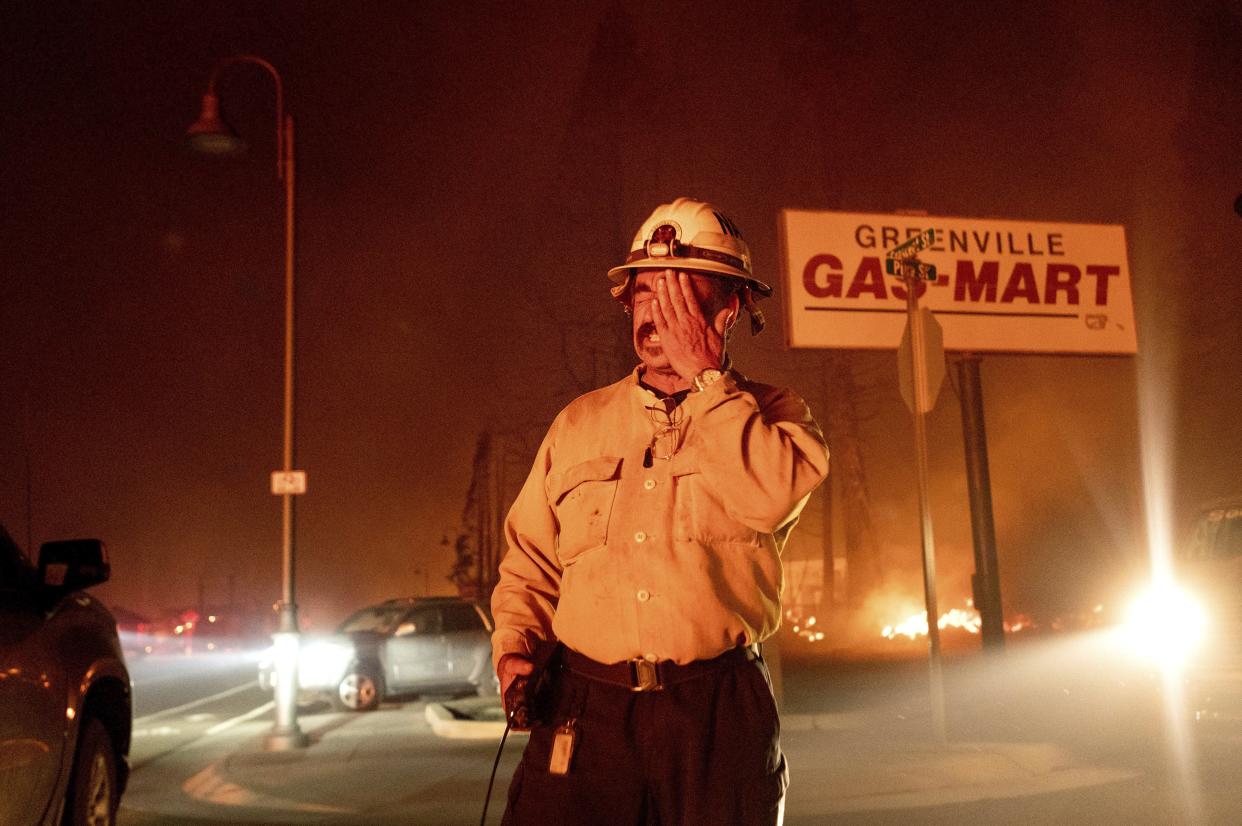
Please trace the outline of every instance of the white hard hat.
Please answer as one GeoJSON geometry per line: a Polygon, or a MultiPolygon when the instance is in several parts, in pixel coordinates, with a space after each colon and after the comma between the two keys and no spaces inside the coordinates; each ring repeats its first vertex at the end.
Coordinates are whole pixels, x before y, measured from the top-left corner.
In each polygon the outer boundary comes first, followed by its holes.
{"type": "Polygon", "coordinates": [[[625,263],[609,270],[609,278],[623,290],[634,269],[643,268],[669,268],[720,275],[745,281],[758,293],[767,297],[772,291],[771,287],[753,276],[749,249],[736,225],[717,208],[708,203],[688,198],[678,198],[671,203],[658,206],[638,230],[625,263]]]}
{"type": "Polygon", "coordinates": [[[615,285],[611,290],[612,295],[628,306],[630,283],[635,270],[642,268],[675,269],[703,273],[743,282],[742,301],[751,316],[753,333],[759,332],[764,324],[763,315],[754,304],[754,294],[770,296],[773,288],[753,276],[749,249],[735,223],[710,203],[683,197],[657,207],[638,230],[625,263],[609,270],[608,275],[615,285]]]}

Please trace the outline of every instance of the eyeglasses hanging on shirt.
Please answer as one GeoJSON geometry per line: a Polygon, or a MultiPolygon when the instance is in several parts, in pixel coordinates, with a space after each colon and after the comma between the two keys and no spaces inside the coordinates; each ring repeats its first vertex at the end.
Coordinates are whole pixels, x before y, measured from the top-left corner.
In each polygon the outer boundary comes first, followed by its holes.
{"type": "Polygon", "coordinates": [[[680,446],[681,435],[679,427],[684,418],[682,410],[677,404],[677,399],[667,398],[662,400],[656,405],[646,406],[648,414],[656,428],[651,441],[644,454],[643,465],[647,469],[653,466],[653,459],[669,460],[674,456],[680,446]]]}

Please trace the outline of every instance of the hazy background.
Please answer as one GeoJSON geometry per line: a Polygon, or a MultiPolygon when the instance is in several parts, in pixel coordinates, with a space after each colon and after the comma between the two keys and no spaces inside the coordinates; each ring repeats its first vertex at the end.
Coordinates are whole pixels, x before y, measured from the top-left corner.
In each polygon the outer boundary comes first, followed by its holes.
{"type": "MultiPolygon", "coordinates": [[[[448,594],[452,555],[479,433],[536,430],[572,396],[629,368],[613,347],[624,324],[604,277],[653,205],[684,194],[713,200],[732,214],[750,242],[758,273],[778,282],[777,213],[784,206],[1125,224],[1130,245],[1140,358],[986,356],[983,377],[1005,610],[1051,617],[1103,602],[1143,560],[1138,381],[1171,412],[1162,441],[1179,532],[1203,500],[1242,492],[1242,344],[1240,334],[1242,221],[1230,206],[1242,187],[1242,10],[1238,2],[948,3],[662,2],[6,4],[0,66],[0,518],[20,544],[83,535],[104,537],[113,553],[114,579],[98,591],[106,601],[148,612],[227,596],[267,603],[279,597],[279,499],[267,493],[269,472],[281,464],[282,191],[275,177],[271,81],[253,67],[227,70],[219,88],[226,116],[252,146],[247,159],[195,157],[182,143],[214,62],[233,53],[258,53],[280,68],[298,131],[298,464],[310,477],[298,509],[299,602],[315,627],[364,601],[431,590],[448,594]]],[[[771,300],[767,333],[736,341],[735,362],[752,377],[797,388],[821,413],[828,369],[847,363],[865,389],[859,433],[876,531],[874,587],[918,599],[920,588],[911,427],[897,391],[894,354],[787,351],[779,300],[771,300]]],[[[972,566],[958,405],[948,384],[932,417],[934,506],[945,608],[963,602],[972,566]]],[[[816,496],[788,551],[789,559],[819,556],[823,525],[816,496]]]]}

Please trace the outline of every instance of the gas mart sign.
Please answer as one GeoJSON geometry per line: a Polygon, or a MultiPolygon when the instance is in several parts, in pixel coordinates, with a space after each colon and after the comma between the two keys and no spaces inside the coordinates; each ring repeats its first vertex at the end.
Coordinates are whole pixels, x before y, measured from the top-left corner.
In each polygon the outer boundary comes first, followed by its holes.
{"type": "Polygon", "coordinates": [[[1123,226],[879,214],[783,210],[780,217],[787,338],[790,347],[892,349],[899,343],[906,320],[906,290],[899,280],[884,273],[885,251],[927,229],[935,229],[935,243],[919,254],[920,260],[937,266],[938,280],[918,285],[920,303],[932,309],[944,330],[944,348],[955,351],[1098,354],[1134,354],[1136,350],[1130,275],[1123,226]]]}

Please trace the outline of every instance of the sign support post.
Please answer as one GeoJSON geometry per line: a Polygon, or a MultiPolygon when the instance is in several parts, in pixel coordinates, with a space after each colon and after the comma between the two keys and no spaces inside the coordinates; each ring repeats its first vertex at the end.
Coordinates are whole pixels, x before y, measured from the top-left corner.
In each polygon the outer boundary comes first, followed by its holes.
{"type": "MultiPolygon", "coordinates": [[[[927,446],[926,415],[934,405],[936,388],[932,388],[928,370],[927,320],[918,303],[918,289],[921,281],[933,281],[936,277],[936,268],[918,260],[917,253],[935,242],[935,230],[928,230],[887,252],[887,273],[899,277],[905,285],[913,387],[911,410],[914,425],[925,601],[928,628],[930,699],[933,733],[937,742],[943,745],[947,740],[944,685],[938,620],[939,616],[936,584],[934,535],[929,502],[929,464],[927,446]]],[[[943,362],[942,343],[936,358],[943,362]]]]}
{"type": "Polygon", "coordinates": [[[1000,651],[1004,649],[1004,630],[985,426],[980,373],[980,358],[973,354],[964,354],[957,362],[958,379],[974,553],[975,571],[972,577],[972,595],[981,619],[981,640],[984,651],[1000,651]]]}

